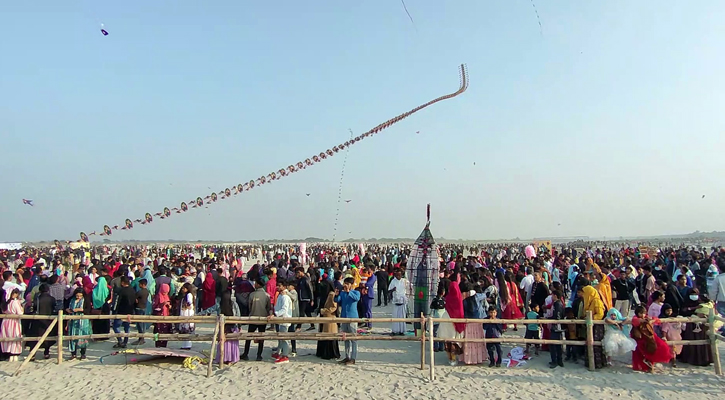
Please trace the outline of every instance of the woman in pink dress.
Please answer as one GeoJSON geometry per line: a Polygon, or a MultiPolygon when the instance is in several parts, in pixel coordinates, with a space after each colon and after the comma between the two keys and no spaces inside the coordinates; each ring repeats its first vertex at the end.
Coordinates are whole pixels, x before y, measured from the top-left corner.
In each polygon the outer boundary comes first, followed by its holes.
{"type": "MultiPolygon", "coordinates": [[[[668,322],[661,324],[660,329],[665,340],[669,342],[672,341],[679,341],[683,339],[681,333],[684,329],[686,324],[679,322],[668,322]]],[[[671,304],[663,304],[659,318],[669,318],[673,317],[673,310],[671,304]]],[[[682,345],[670,345],[672,357],[671,363],[672,367],[676,367],[676,356],[682,352],[682,345]]]]}
{"type": "MultiPolygon", "coordinates": [[[[21,323],[19,319],[14,319],[4,318],[0,327],[0,337],[5,338],[18,338],[22,337],[21,323]]],[[[5,314],[24,315],[23,308],[20,303],[19,295],[20,295],[19,289],[16,288],[6,293],[7,310],[5,310],[5,314]]],[[[11,355],[9,361],[13,362],[18,361],[18,357],[22,352],[22,343],[19,341],[15,342],[4,342],[0,343],[1,352],[11,355]]]]}
{"type": "MultiPolygon", "coordinates": [[[[500,272],[497,272],[496,275],[499,286],[499,294],[501,302],[502,315],[503,319],[523,319],[523,315],[521,311],[523,304],[518,288],[514,280],[513,274],[507,272],[505,276],[500,272]]],[[[517,330],[516,325],[514,325],[513,331],[517,330]]]]}

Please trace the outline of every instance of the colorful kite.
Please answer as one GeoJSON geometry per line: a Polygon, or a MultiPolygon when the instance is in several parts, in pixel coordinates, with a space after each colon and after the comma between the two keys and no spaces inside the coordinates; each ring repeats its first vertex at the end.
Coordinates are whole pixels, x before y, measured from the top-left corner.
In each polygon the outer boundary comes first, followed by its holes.
{"type": "Polygon", "coordinates": [[[80,232],[80,241],[83,242],[87,242],[89,241],[88,237],[84,232],[80,232]]]}
{"type": "MultiPolygon", "coordinates": [[[[319,163],[328,158],[368,137],[375,135],[417,112],[441,101],[450,99],[458,96],[466,91],[468,87],[468,73],[465,65],[460,65],[460,84],[458,90],[452,93],[438,97],[411,110],[382,123],[362,134],[338,145],[289,166],[242,184],[238,184],[234,187],[235,195],[254,188],[280,179],[319,163]]],[[[217,200],[217,195],[223,195],[226,199],[231,193],[230,189],[225,190],[207,196],[211,204],[217,200]]],[[[188,202],[193,204],[193,208],[198,208],[204,205],[204,198],[199,197],[188,202]]],[[[173,209],[178,213],[186,212],[190,209],[186,202],[182,202],[179,209],[173,209]]],[[[135,220],[143,225],[152,222],[153,218],[149,212],[144,220],[135,220]]],[[[105,224],[103,235],[111,235],[113,230],[118,229],[117,225],[111,228],[105,224]]],[[[163,213],[156,213],[163,218],[170,217],[170,212],[166,207],[163,213]]],[[[24,204],[28,204],[24,198],[24,204]]],[[[347,204],[352,200],[346,200],[347,204]]]]}
{"type": "Polygon", "coordinates": [[[133,223],[130,219],[126,219],[125,224],[125,229],[132,229],[133,227],[133,223]]]}
{"type": "Polygon", "coordinates": [[[34,206],[33,201],[34,200],[26,199],[22,199],[23,204],[25,205],[34,206]]]}
{"type": "MultiPolygon", "coordinates": [[[[427,317],[430,313],[430,305],[437,292],[439,277],[439,260],[438,249],[429,228],[430,224],[430,206],[428,203],[427,208],[427,222],[424,229],[415,242],[410,255],[409,267],[410,275],[409,279],[413,287],[413,292],[407,294],[412,297],[413,309],[413,315],[418,317],[422,314],[427,317]]],[[[413,327],[417,330],[422,328],[420,322],[416,322],[413,327]]]]}
{"type": "Polygon", "coordinates": [[[100,29],[101,33],[105,36],[108,36],[108,32],[105,29],[104,23],[103,25],[102,23],[100,29]]]}

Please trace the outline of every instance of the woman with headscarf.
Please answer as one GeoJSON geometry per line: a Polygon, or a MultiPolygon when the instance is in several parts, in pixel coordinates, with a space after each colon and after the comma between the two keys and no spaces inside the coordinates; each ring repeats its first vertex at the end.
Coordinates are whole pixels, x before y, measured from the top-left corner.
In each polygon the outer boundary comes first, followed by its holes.
{"type": "MultiPolygon", "coordinates": [[[[240,315],[239,309],[235,301],[232,300],[231,290],[228,287],[228,280],[222,276],[219,278],[223,278],[222,291],[219,293],[220,297],[220,314],[229,317],[239,317],[240,315]]],[[[239,339],[234,340],[226,340],[224,344],[224,359],[220,360],[221,354],[221,343],[218,344],[217,353],[215,361],[221,365],[222,362],[232,365],[240,361],[239,346],[239,339]]],[[[239,331],[237,324],[225,324],[224,330],[225,334],[238,333],[239,331]]]]}
{"type": "Polygon", "coordinates": [[[632,319],[632,328],[631,335],[637,344],[636,348],[632,354],[632,367],[634,371],[649,372],[653,372],[653,368],[656,363],[668,363],[671,359],[671,352],[667,343],[660,338],[654,331],[653,325],[660,323],[658,318],[651,319],[647,317],[645,308],[640,305],[635,308],[635,315],[632,319]]]}
{"type": "MultiPolygon", "coordinates": [[[[105,277],[101,276],[96,279],[96,284],[92,292],[92,302],[93,307],[92,314],[97,315],[103,315],[110,314],[110,307],[108,304],[110,293],[105,277]]],[[[102,319],[92,320],[92,329],[94,334],[106,334],[110,332],[110,320],[102,319]]],[[[109,340],[106,338],[97,340],[101,341],[109,340]]]]}
{"type": "MultiPolygon", "coordinates": [[[[49,293],[50,289],[48,285],[43,283],[39,287],[39,293],[33,302],[33,308],[35,315],[43,315],[47,316],[54,315],[55,300],[53,298],[49,293]]],[[[29,335],[31,337],[38,337],[42,336],[50,325],[51,320],[42,320],[31,320],[29,335]]],[[[56,341],[45,340],[42,345],[44,352],[44,359],[49,359],[50,355],[49,351],[50,347],[54,345],[56,341]]],[[[51,336],[57,336],[57,328],[54,328],[50,335],[51,336]]],[[[38,342],[28,342],[32,349],[38,342]]]]}
{"type": "MultiPolygon", "coordinates": [[[[84,288],[79,287],[75,290],[66,313],[70,315],[90,315],[92,308],[92,297],[90,292],[86,292],[84,288]]],[[[73,336],[91,335],[91,325],[89,319],[75,319],[68,321],[68,334],[73,336]]],[[[71,360],[75,360],[78,349],[80,349],[81,359],[86,359],[86,350],[89,340],[87,339],[73,339],[68,342],[69,349],[71,353],[71,360]]],[[[89,278],[89,283],[92,285],[89,278]]]]}
{"type": "MultiPolygon", "coordinates": [[[[463,302],[459,285],[461,281],[459,273],[455,272],[450,277],[450,281],[448,290],[445,296],[445,312],[442,317],[443,319],[460,318],[464,318],[463,302]]],[[[456,339],[463,338],[466,327],[466,323],[453,323],[442,321],[439,326],[438,333],[438,337],[449,339],[456,339]]],[[[457,364],[456,357],[463,353],[459,343],[452,340],[445,342],[445,348],[449,359],[449,363],[452,367],[457,364]]]]}
{"type": "MultiPolygon", "coordinates": [[[[677,357],[678,361],[692,365],[699,366],[709,366],[713,361],[710,343],[705,345],[683,345],[681,353],[677,357]]],[[[697,316],[697,311],[701,304],[704,303],[697,288],[691,288],[688,292],[688,297],[684,300],[684,304],[680,311],[680,315],[684,317],[690,317],[697,316]]],[[[701,323],[687,323],[681,335],[683,340],[708,340],[708,326],[701,323]]]]}
{"type": "Polygon", "coordinates": [[[596,279],[596,282],[592,282],[596,289],[599,293],[602,301],[606,310],[611,309],[614,305],[612,295],[612,291],[611,282],[608,276],[602,272],[601,268],[595,263],[592,263],[592,267],[594,271],[594,275],[596,279]]]}
{"type": "Polygon", "coordinates": [[[630,336],[631,326],[622,324],[626,319],[616,308],[612,308],[607,312],[606,323],[604,338],[602,343],[605,354],[609,357],[620,356],[632,351],[637,347],[636,343],[630,336]]]}
{"type": "MultiPolygon", "coordinates": [[[[180,305],[179,306],[179,315],[183,317],[193,317],[195,314],[195,293],[196,289],[191,283],[184,283],[180,289],[179,298],[180,305]]],[[[195,323],[180,323],[178,326],[178,330],[180,334],[191,334],[195,333],[195,323]]],[[[181,341],[181,349],[186,350],[192,349],[192,341],[181,341]]]]}
{"type": "MultiPolygon", "coordinates": [[[[20,290],[16,288],[11,290],[9,289],[5,291],[5,297],[6,307],[5,314],[20,315],[24,314],[23,308],[20,302],[20,290]]],[[[22,338],[22,333],[21,324],[19,319],[14,319],[4,318],[0,327],[0,338],[22,338]]],[[[22,352],[23,347],[21,341],[15,342],[4,342],[0,343],[0,347],[3,353],[9,355],[9,361],[14,362],[18,361],[18,357],[22,352]]]]}
{"type": "MultiPolygon", "coordinates": [[[[171,304],[169,295],[170,289],[169,284],[161,284],[159,288],[158,293],[154,296],[152,308],[153,310],[153,315],[160,316],[170,316],[171,304]]],[[[171,333],[171,324],[167,323],[154,323],[154,334],[167,334],[171,333]]],[[[167,347],[167,340],[157,340],[155,343],[155,347],[167,347]]]]}
{"type": "Polygon", "coordinates": [[[216,283],[212,273],[207,273],[203,282],[202,287],[201,310],[206,313],[210,309],[216,305],[216,283]]]}
{"type": "MultiPolygon", "coordinates": [[[[460,361],[467,365],[476,364],[482,364],[488,359],[485,345],[481,342],[467,342],[463,344],[462,354],[458,356],[460,361]]],[[[476,293],[470,284],[465,284],[462,296],[462,301],[464,312],[464,318],[471,319],[480,319],[480,305],[476,297],[476,293]]],[[[464,337],[467,339],[481,339],[485,338],[482,323],[465,323],[464,337]]]]}
{"type": "MultiPolygon", "coordinates": [[[[320,340],[317,344],[316,356],[325,360],[338,359],[341,357],[337,340],[320,340]]],[[[336,317],[336,312],[338,307],[334,300],[335,296],[334,290],[330,290],[324,303],[320,309],[320,315],[323,317],[336,317]]],[[[320,325],[320,333],[336,334],[338,331],[336,323],[324,323],[320,325]]]]}
{"type": "Polygon", "coordinates": [[[154,277],[149,267],[146,267],[141,278],[142,279],[146,279],[147,283],[147,287],[146,288],[149,293],[148,301],[147,302],[146,315],[152,315],[152,309],[153,297],[156,293],[156,282],[154,277]]]}
{"type": "MultiPolygon", "coordinates": [[[[579,307],[578,318],[585,319],[589,311],[592,311],[592,320],[603,320],[605,312],[603,303],[597,290],[593,287],[587,284],[579,289],[582,293],[582,301],[579,307]]],[[[599,369],[605,367],[607,362],[602,346],[594,345],[594,368],[599,369]]],[[[604,325],[597,324],[593,326],[593,341],[602,341],[605,334],[604,325]]],[[[588,367],[589,360],[586,356],[584,364],[588,367]]],[[[582,284],[586,283],[582,280],[582,284]]]]}

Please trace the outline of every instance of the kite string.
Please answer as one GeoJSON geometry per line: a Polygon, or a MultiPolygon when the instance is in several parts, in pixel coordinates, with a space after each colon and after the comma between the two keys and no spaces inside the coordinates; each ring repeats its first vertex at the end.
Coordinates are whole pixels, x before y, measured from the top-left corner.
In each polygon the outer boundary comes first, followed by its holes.
{"type": "MultiPolygon", "coordinates": [[[[465,64],[461,64],[459,68],[460,73],[459,78],[460,85],[457,91],[436,98],[380,124],[366,132],[346,142],[304,160],[290,166],[252,180],[245,184],[240,183],[234,187],[234,194],[239,194],[290,175],[317,164],[340,151],[364,139],[377,134],[417,112],[439,102],[456,97],[467,90],[469,83],[468,72],[465,64]]],[[[118,229],[117,225],[112,227],[105,225],[101,236],[111,235],[113,231],[118,229]]],[[[179,213],[186,212],[191,209],[183,201],[179,208],[172,208],[179,213]]],[[[95,231],[87,235],[81,231],[81,241],[88,242],[88,236],[97,235],[95,231]]],[[[196,200],[192,200],[188,203],[197,203],[199,209],[204,203],[203,199],[199,196],[196,200]]],[[[227,189],[218,194],[225,193],[222,199],[231,197],[231,189],[227,189]]],[[[216,202],[215,193],[211,194],[211,200],[210,204],[216,202]]],[[[147,212],[146,219],[149,224],[154,218],[147,218],[152,215],[147,212]]],[[[171,215],[165,208],[163,214],[167,217],[171,215]]]]}
{"type": "MultiPolygon", "coordinates": [[[[350,147],[348,146],[346,150],[345,157],[344,155],[342,166],[339,186],[338,193],[337,207],[334,226],[333,231],[333,244],[336,240],[336,236],[338,224],[341,205],[342,196],[341,195],[342,191],[344,174],[350,147]]],[[[351,141],[354,136],[353,131],[349,128],[350,136],[351,141]]]]}
{"type": "Polygon", "coordinates": [[[540,27],[540,34],[543,35],[543,29],[536,5],[535,6],[534,0],[531,0],[531,3],[535,13],[539,27],[540,27]]]}
{"type": "Polygon", "coordinates": [[[401,0],[402,6],[403,4],[404,9],[410,20],[417,32],[417,28],[413,19],[407,8],[406,4],[405,4],[404,0],[401,0]]]}

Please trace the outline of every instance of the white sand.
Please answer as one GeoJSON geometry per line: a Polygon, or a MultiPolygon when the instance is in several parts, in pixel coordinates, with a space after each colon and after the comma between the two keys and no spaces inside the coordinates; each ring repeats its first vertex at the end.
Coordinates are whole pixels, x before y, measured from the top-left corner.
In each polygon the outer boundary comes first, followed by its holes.
{"type": "MultiPolygon", "coordinates": [[[[143,398],[174,399],[219,399],[227,397],[261,399],[424,399],[556,399],[597,400],[615,398],[656,400],[663,399],[682,400],[684,395],[693,395],[700,399],[714,399],[722,396],[725,386],[725,378],[716,376],[712,367],[692,367],[684,365],[676,369],[665,367],[663,372],[654,375],[632,372],[625,356],[612,367],[590,373],[583,366],[565,363],[566,367],[550,370],[547,365],[550,356],[547,352],[520,368],[489,368],[485,366],[447,366],[445,353],[436,353],[436,381],[428,382],[428,370],[420,371],[420,344],[415,342],[377,341],[361,341],[357,365],[348,367],[314,357],[316,342],[298,342],[298,356],[288,364],[275,366],[269,357],[273,343],[265,343],[264,362],[247,361],[219,370],[215,365],[213,376],[207,380],[205,365],[194,370],[184,369],[179,361],[161,361],[124,365],[124,356],[107,357],[102,366],[97,359],[112,352],[113,341],[91,344],[86,361],[65,361],[60,367],[56,363],[55,347],[51,351],[51,359],[37,361],[26,366],[18,377],[10,377],[20,363],[0,362],[0,380],[5,393],[14,393],[13,398],[132,399],[142,394],[143,398]]],[[[391,308],[374,308],[374,317],[390,316],[391,308]]],[[[194,350],[208,349],[211,344],[194,342],[194,350]]],[[[389,326],[378,326],[375,331],[389,332],[389,326]]],[[[253,360],[256,349],[253,343],[250,354],[253,360]]],[[[170,347],[179,348],[179,342],[170,342],[170,347]]],[[[504,355],[511,346],[505,345],[504,355]]]]}

